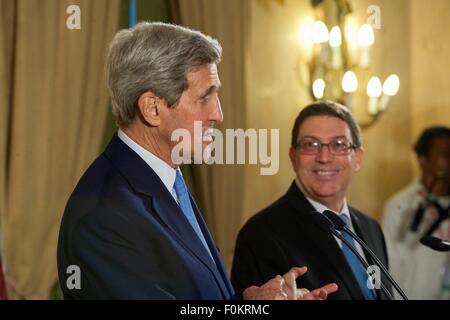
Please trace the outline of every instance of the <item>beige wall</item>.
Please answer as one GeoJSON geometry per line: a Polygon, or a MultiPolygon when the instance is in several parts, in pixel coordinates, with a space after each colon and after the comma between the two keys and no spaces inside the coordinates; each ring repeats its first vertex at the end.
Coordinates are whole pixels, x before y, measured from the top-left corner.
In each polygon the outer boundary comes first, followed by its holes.
{"type": "Polygon", "coordinates": [[[243,222],[250,216],[282,195],[287,189],[292,178],[292,171],[288,156],[291,126],[301,106],[309,102],[307,88],[300,83],[298,68],[301,58],[297,36],[300,15],[309,9],[308,1],[285,1],[283,6],[272,0],[253,0],[251,4],[251,19],[247,95],[247,128],[280,128],[280,166],[278,175],[268,176],[261,176],[257,165],[247,166],[246,179],[243,222]]]}
{"type": "MultiPolygon", "coordinates": [[[[384,80],[390,73],[397,73],[401,81],[399,94],[391,100],[388,111],[375,126],[363,131],[365,154],[362,170],[355,178],[348,192],[349,203],[376,218],[380,218],[383,206],[388,197],[408,183],[413,177],[415,161],[411,151],[411,143],[424,126],[439,122],[450,124],[449,70],[450,44],[444,25],[450,16],[450,0],[435,0],[431,3],[425,0],[377,0],[352,1],[355,22],[360,26],[367,18],[366,8],[373,3],[381,7],[381,29],[375,31],[375,43],[372,53],[372,71],[384,80]]],[[[248,166],[246,172],[245,197],[243,221],[284,193],[294,177],[287,154],[292,124],[300,108],[311,102],[301,75],[304,71],[306,59],[304,48],[300,47],[297,36],[301,21],[313,17],[309,0],[287,0],[283,1],[265,0],[253,0],[251,4],[251,17],[248,80],[248,101],[247,128],[280,128],[280,169],[278,174],[273,176],[260,176],[258,166],[248,166]]]]}
{"type": "Polygon", "coordinates": [[[409,26],[410,15],[409,0],[384,1],[363,0],[353,1],[356,20],[358,25],[362,24],[367,17],[366,8],[373,3],[381,8],[381,29],[375,29],[375,41],[372,52],[372,60],[371,71],[383,80],[391,73],[397,73],[400,79],[400,92],[391,100],[388,110],[374,126],[363,131],[363,140],[365,151],[365,157],[361,171],[355,178],[348,192],[349,203],[374,217],[379,218],[382,213],[383,205],[388,197],[408,183],[412,179],[410,138],[411,132],[411,77],[410,61],[411,57],[410,44],[411,32],[409,26]]]}
{"type": "MultiPolygon", "coordinates": [[[[450,126],[450,36],[448,32],[448,22],[450,18],[450,1],[446,0],[412,0],[410,28],[413,35],[411,43],[411,81],[412,85],[411,96],[411,107],[413,116],[411,120],[413,142],[425,127],[435,124],[441,124],[450,126]]],[[[418,172],[418,166],[414,161],[414,172],[418,172]]]]}

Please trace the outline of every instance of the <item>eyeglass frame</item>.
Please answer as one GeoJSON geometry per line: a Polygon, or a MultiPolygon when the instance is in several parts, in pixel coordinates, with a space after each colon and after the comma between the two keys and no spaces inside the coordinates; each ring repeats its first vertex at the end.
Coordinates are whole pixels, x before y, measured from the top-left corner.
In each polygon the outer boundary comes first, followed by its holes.
{"type": "Polygon", "coordinates": [[[351,142],[344,138],[336,138],[331,141],[328,143],[323,143],[319,140],[315,138],[309,137],[305,137],[296,142],[294,146],[295,149],[300,151],[301,154],[308,155],[317,155],[321,152],[323,147],[326,146],[328,149],[329,153],[335,156],[345,156],[349,155],[352,151],[358,149],[359,147],[352,142],[351,142]],[[311,142],[317,142],[319,145],[316,153],[304,153],[301,148],[301,141],[305,139],[309,139],[313,141],[311,142]],[[346,153],[338,154],[331,151],[330,145],[334,142],[338,141],[336,140],[341,140],[346,142],[350,145],[348,145],[348,150],[346,153]]]}

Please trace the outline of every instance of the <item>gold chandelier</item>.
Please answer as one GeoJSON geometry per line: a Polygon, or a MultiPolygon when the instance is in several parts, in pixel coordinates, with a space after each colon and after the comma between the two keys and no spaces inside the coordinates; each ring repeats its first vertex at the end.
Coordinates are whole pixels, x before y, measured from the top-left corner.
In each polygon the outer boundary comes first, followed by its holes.
{"type": "Polygon", "coordinates": [[[308,61],[309,90],[312,100],[318,100],[327,99],[341,102],[354,111],[362,129],[372,126],[387,109],[390,99],[398,93],[400,82],[399,77],[395,74],[388,75],[383,82],[370,71],[371,58],[370,52],[375,40],[374,32],[372,26],[366,23],[360,26],[357,32],[353,26],[347,23],[347,18],[351,12],[350,3],[346,0],[311,0],[314,11],[315,21],[304,25],[301,30],[300,39],[312,48],[308,61]]]}

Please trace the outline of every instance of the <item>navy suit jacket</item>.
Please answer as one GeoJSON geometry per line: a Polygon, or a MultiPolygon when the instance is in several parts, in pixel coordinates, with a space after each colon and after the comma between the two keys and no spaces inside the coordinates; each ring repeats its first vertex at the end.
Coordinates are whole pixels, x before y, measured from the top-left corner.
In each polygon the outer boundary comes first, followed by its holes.
{"type": "Polygon", "coordinates": [[[213,257],[213,261],[170,193],[156,174],[134,151],[114,135],[106,149],[93,163],[83,175],[68,201],[61,224],[57,251],[59,281],[66,299],[230,299],[234,292],[226,273],[222,258],[192,197],[191,202],[197,219],[213,257]],[[67,282],[74,283],[73,273],[67,270],[72,264],[79,267],[81,278],[81,289],[67,286],[67,282]]]}
{"type": "MultiPolygon", "coordinates": [[[[297,287],[312,290],[332,282],[338,283],[339,290],[327,298],[332,300],[351,299],[362,300],[364,297],[356,279],[339,246],[333,236],[319,227],[309,213],[315,210],[293,181],[287,193],[274,203],[251,218],[244,226],[239,233],[236,244],[231,277],[235,290],[239,293],[250,285],[261,285],[278,274],[284,274],[293,266],[308,266],[308,272],[297,279],[297,287]]],[[[367,244],[385,266],[389,263],[383,234],[378,223],[354,208],[349,207],[352,222],[356,232],[367,244]]],[[[382,275],[381,280],[387,289],[392,290],[386,278],[382,275]]],[[[377,290],[380,299],[387,299],[384,294],[377,290]]],[[[374,264],[366,251],[365,253],[369,264],[374,264]]]]}

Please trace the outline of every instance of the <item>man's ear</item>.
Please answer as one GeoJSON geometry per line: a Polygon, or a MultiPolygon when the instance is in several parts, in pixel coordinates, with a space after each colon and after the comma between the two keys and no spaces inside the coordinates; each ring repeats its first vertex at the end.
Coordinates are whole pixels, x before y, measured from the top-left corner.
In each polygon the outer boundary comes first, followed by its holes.
{"type": "Polygon", "coordinates": [[[364,156],[364,151],[362,147],[358,147],[360,148],[355,149],[355,157],[354,170],[355,172],[359,172],[361,168],[361,163],[364,156]]]}
{"type": "Polygon", "coordinates": [[[291,161],[292,166],[294,170],[295,171],[296,171],[295,167],[296,157],[295,159],[296,155],[296,149],[294,147],[290,147],[289,152],[289,157],[291,161]]]}
{"type": "Polygon", "coordinates": [[[163,107],[163,100],[156,95],[152,91],[147,91],[140,95],[138,102],[138,107],[140,112],[140,116],[150,125],[155,127],[160,125],[161,120],[160,117],[160,110],[159,108],[163,107]]]}

